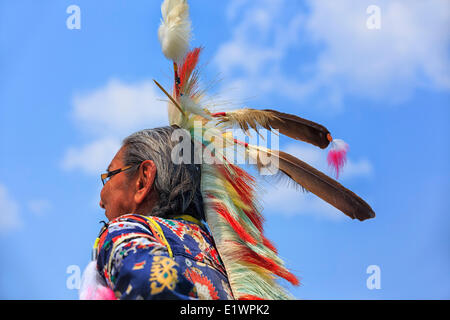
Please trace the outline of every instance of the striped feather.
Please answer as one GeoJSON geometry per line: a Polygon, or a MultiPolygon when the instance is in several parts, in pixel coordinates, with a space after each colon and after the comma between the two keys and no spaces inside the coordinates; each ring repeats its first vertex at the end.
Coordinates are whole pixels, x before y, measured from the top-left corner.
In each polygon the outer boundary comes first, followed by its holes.
{"type": "Polygon", "coordinates": [[[314,122],[299,117],[291,114],[284,113],[269,109],[261,110],[244,108],[238,110],[226,112],[219,112],[212,115],[219,119],[218,123],[226,127],[238,127],[248,134],[250,128],[258,132],[259,128],[264,128],[268,130],[276,129],[282,134],[297,140],[300,140],[312,144],[321,148],[325,148],[329,145],[330,141],[329,131],[323,126],[314,122]]]}

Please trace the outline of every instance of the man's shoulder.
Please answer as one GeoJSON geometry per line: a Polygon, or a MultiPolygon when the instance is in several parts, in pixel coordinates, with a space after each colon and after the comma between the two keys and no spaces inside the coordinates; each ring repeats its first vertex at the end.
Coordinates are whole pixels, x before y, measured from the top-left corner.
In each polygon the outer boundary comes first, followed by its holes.
{"type": "Polygon", "coordinates": [[[105,224],[105,225],[100,232],[100,237],[104,232],[108,233],[124,231],[129,230],[135,230],[133,229],[139,230],[141,229],[150,230],[148,227],[148,223],[144,216],[135,214],[126,214],[128,215],[123,215],[112,220],[105,224]]]}
{"type": "Polygon", "coordinates": [[[132,238],[141,237],[148,238],[151,240],[156,240],[152,228],[150,228],[146,217],[140,215],[134,214],[127,214],[114,219],[109,222],[103,226],[99,234],[98,239],[98,248],[103,248],[110,245],[114,243],[122,242],[123,240],[132,238]]]}
{"type": "Polygon", "coordinates": [[[205,247],[213,245],[213,241],[208,231],[199,223],[188,221],[184,216],[182,219],[172,218],[171,219],[153,216],[146,216],[135,214],[127,214],[112,220],[103,227],[99,236],[99,248],[102,248],[104,244],[121,242],[126,239],[137,237],[141,237],[148,238],[167,246],[176,243],[182,243],[189,246],[190,241],[197,245],[200,241],[205,244],[200,247],[205,247]]]}

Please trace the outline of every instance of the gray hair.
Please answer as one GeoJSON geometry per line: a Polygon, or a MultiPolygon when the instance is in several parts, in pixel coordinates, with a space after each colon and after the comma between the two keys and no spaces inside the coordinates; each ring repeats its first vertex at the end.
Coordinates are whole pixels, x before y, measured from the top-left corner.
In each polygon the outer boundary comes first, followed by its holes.
{"type": "MultiPolygon", "coordinates": [[[[200,189],[201,177],[200,166],[192,161],[185,161],[179,164],[172,161],[172,150],[180,141],[173,141],[172,134],[179,127],[173,126],[142,130],[131,135],[124,139],[123,143],[124,151],[123,162],[125,166],[131,165],[135,166],[127,172],[130,178],[139,170],[139,164],[146,160],[152,160],[156,167],[156,174],[153,188],[159,193],[159,199],[157,203],[154,207],[150,215],[168,218],[184,214],[189,214],[201,220],[204,220],[203,202],[200,189]]],[[[193,157],[194,148],[191,148],[193,157]]]]}

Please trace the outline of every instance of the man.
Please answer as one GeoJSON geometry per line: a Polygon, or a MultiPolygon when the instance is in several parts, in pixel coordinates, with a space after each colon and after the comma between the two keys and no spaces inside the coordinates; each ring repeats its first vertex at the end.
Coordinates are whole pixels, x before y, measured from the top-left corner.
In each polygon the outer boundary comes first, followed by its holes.
{"type": "Polygon", "coordinates": [[[136,132],[125,139],[122,146],[111,162],[106,173],[102,175],[103,186],[100,204],[109,220],[101,232],[95,248],[96,268],[102,279],[118,299],[233,299],[225,269],[216,249],[214,241],[204,222],[203,202],[200,190],[200,169],[198,165],[191,163],[176,164],[172,159],[172,150],[176,143],[170,138],[176,127],[164,127],[136,132]]]}
{"type": "Polygon", "coordinates": [[[282,176],[318,196],[350,217],[361,221],[375,217],[375,213],[366,202],[336,181],[288,153],[241,141],[228,134],[227,129],[240,128],[246,135],[250,135],[249,129],[275,129],[280,133],[296,140],[303,141],[324,149],[332,145],[327,159],[338,175],[344,164],[348,147],[342,140],[334,139],[324,126],[296,116],[272,110],[241,109],[228,111],[208,110],[216,104],[204,102],[205,92],[199,88],[198,58],[202,48],[195,48],[188,52],[191,27],[186,0],[165,0],[161,6],[163,17],[158,33],[164,55],[172,61],[174,74],[173,94],[169,94],[156,80],[155,83],[169,99],[169,123],[186,130],[189,140],[211,160],[198,165],[191,161],[171,161],[175,142],[170,138],[176,127],[168,127],[141,131],[128,137],[108,167],[108,172],[102,175],[103,187],[100,204],[109,220],[94,247],[95,262],[89,265],[87,274],[91,274],[95,284],[104,282],[104,286],[93,286],[107,292],[103,295],[92,294],[88,285],[82,296],[104,298],[112,295],[121,299],[185,299],[189,298],[212,299],[292,299],[291,294],[276,281],[281,278],[299,286],[299,280],[285,265],[272,242],[265,235],[256,179],[232,161],[235,153],[254,160],[260,175],[265,167],[264,159],[273,157],[282,176]],[[229,157],[218,141],[225,141],[224,146],[233,156],[229,157]],[[202,223],[206,220],[209,228],[202,223]]]}

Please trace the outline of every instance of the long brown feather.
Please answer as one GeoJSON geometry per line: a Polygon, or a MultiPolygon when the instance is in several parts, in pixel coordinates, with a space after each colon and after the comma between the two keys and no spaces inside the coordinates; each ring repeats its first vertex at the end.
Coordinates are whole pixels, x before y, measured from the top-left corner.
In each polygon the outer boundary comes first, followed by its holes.
{"type": "Polygon", "coordinates": [[[329,145],[330,141],[329,131],[325,127],[321,125],[294,115],[284,113],[268,109],[264,110],[248,109],[242,109],[223,113],[218,113],[212,116],[220,117],[219,124],[226,124],[240,127],[246,134],[250,128],[258,132],[258,129],[262,127],[268,130],[274,129],[278,129],[280,133],[289,137],[309,143],[324,149],[329,145]]]}
{"type": "MultiPolygon", "coordinates": [[[[278,163],[278,168],[285,174],[305,189],[313,193],[322,199],[335,207],[351,218],[360,220],[361,221],[375,217],[375,214],[371,207],[360,197],[320,171],[316,169],[297,158],[289,154],[282,151],[275,151],[267,149],[267,151],[257,148],[259,152],[257,157],[259,162],[259,153],[263,153],[263,158],[267,159],[272,156],[277,157],[278,163]]],[[[268,165],[258,163],[259,169],[268,165]]],[[[250,148],[255,148],[254,146],[246,145],[250,148]]]]}
{"type": "Polygon", "coordinates": [[[273,120],[270,121],[270,126],[275,129],[278,129],[280,133],[295,139],[304,141],[324,149],[329,145],[330,141],[328,137],[329,133],[326,127],[314,122],[290,114],[279,112],[275,110],[266,109],[265,111],[271,113],[273,120]]]}

